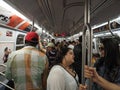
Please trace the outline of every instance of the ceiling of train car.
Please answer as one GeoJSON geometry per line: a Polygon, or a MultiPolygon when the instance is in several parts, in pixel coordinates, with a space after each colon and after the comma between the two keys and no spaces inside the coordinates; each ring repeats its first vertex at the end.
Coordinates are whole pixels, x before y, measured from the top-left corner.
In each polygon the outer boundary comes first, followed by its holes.
{"type": "MultiPolygon", "coordinates": [[[[19,11],[23,13],[25,16],[32,20],[33,20],[34,17],[34,20],[37,24],[51,33],[65,33],[68,35],[72,35],[76,33],[81,32],[79,31],[83,29],[82,28],[84,21],[84,1],[86,0],[3,0],[5,1],[11,5],[19,11]]],[[[109,20],[110,19],[114,18],[119,16],[120,12],[119,7],[120,9],[120,0],[91,0],[91,25],[93,25],[101,23],[109,20]]]]}

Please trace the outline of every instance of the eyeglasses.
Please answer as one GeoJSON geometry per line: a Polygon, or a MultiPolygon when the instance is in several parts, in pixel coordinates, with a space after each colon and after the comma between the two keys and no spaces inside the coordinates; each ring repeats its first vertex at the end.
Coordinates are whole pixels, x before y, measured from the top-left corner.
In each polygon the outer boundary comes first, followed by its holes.
{"type": "Polygon", "coordinates": [[[104,47],[99,47],[99,50],[104,50],[104,47]]]}

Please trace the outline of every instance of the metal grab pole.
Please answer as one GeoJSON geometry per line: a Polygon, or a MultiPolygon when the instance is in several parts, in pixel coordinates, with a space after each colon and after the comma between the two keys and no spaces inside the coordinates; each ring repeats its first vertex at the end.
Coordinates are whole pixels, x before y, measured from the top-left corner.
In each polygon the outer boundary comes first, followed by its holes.
{"type": "Polygon", "coordinates": [[[92,54],[92,43],[93,31],[92,32],[90,24],[86,24],[86,25],[88,32],[88,42],[87,40],[88,44],[88,57],[87,55],[88,59],[87,60],[88,66],[91,66],[92,54]]]}
{"type": "Polygon", "coordinates": [[[88,63],[88,66],[91,66],[91,59],[92,59],[92,35],[93,35],[93,33],[90,26],[90,24],[86,24],[83,29],[83,36],[82,36],[82,81],[81,82],[82,82],[82,84],[85,84],[85,78],[84,78],[84,67],[86,63],[86,49],[88,49],[88,52],[87,52],[87,63],[88,63]],[[88,33],[87,36],[89,36],[86,38],[86,33],[88,29],[88,33]],[[87,45],[89,45],[87,46],[87,45]],[[88,48],[87,48],[88,47],[88,48]]]}
{"type": "MultiPolygon", "coordinates": [[[[87,59],[88,66],[91,66],[92,54],[92,39],[93,33],[91,29],[90,24],[87,24],[88,32],[88,46],[87,59]]],[[[92,80],[90,79],[88,79],[88,90],[92,90],[92,82],[91,84],[92,80]]]]}
{"type": "Polygon", "coordinates": [[[87,25],[85,24],[90,23],[90,0],[85,0],[84,15],[84,24],[87,25]]]}
{"type": "Polygon", "coordinates": [[[84,86],[85,85],[85,81],[84,72],[84,68],[86,61],[86,36],[85,38],[86,32],[86,27],[84,25],[83,30],[82,43],[82,72],[81,70],[82,73],[81,78],[81,82],[84,86]]]}
{"type": "Polygon", "coordinates": [[[109,22],[108,20],[109,31],[113,37],[114,36],[115,36],[111,30],[110,20],[109,22]]]}
{"type": "Polygon", "coordinates": [[[34,29],[34,17],[33,20],[31,30],[32,32],[34,29]]]}
{"type": "MultiPolygon", "coordinates": [[[[83,85],[85,84],[84,69],[84,67],[86,63],[86,55],[87,57],[87,62],[88,66],[91,66],[92,52],[92,41],[93,31],[91,30],[90,21],[90,0],[85,0],[85,4],[84,15],[84,26],[83,30],[82,43],[82,75],[81,80],[83,81],[81,81],[83,85]],[[87,56],[86,54],[86,50],[88,50],[87,52],[87,56]]],[[[91,80],[88,80],[88,85],[89,83],[88,87],[88,90],[91,90],[91,80]]]]}
{"type": "Polygon", "coordinates": [[[16,90],[12,88],[4,83],[0,81],[0,85],[1,84],[8,88],[12,90],[16,90]]]}

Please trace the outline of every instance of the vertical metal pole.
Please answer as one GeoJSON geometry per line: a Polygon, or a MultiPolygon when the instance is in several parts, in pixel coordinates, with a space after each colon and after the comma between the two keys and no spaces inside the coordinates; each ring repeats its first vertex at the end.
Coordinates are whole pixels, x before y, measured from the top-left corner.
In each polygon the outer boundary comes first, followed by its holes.
{"type": "MultiPolygon", "coordinates": [[[[84,15],[84,27],[83,31],[82,44],[82,84],[85,84],[84,72],[84,68],[86,61],[86,56],[87,58],[87,62],[88,66],[91,66],[92,54],[92,41],[93,31],[91,30],[90,23],[90,0],[85,0],[84,15]],[[87,57],[86,54],[86,49],[87,51],[87,57]]],[[[88,80],[88,90],[91,90],[91,82],[90,81],[92,80],[88,80]]]]}
{"type": "Polygon", "coordinates": [[[85,5],[84,9],[85,7],[84,11],[85,9],[84,14],[84,24],[87,25],[85,24],[90,23],[90,0],[85,0],[85,5]]]}
{"type": "Polygon", "coordinates": [[[34,19],[33,17],[32,28],[31,26],[31,31],[33,31],[34,27],[34,19]]]}
{"type": "Polygon", "coordinates": [[[85,84],[84,69],[84,68],[86,61],[86,32],[87,28],[86,25],[88,21],[88,8],[87,10],[88,7],[87,6],[88,0],[85,0],[84,7],[84,25],[83,29],[82,42],[82,71],[81,80],[82,84],[85,84]]]}
{"type": "MultiPolygon", "coordinates": [[[[91,66],[92,54],[92,39],[93,33],[91,29],[90,25],[88,25],[89,30],[88,31],[88,46],[87,59],[88,66],[91,66]]],[[[91,81],[93,80],[89,79],[88,80],[88,90],[92,90],[92,86],[91,83],[92,85],[91,81]]]]}

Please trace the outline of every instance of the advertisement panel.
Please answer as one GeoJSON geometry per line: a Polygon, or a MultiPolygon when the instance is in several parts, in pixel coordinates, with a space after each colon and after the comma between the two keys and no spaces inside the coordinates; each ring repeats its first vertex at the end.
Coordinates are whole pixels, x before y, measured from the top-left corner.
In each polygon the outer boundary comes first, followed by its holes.
{"type": "Polygon", "coordinates": [[[0,64],[4,63],[3,62],[3,58],[5,53],[5,48],[8,48],[9,52],[11,52],[15,50],[15,42],[0,42],[0,48],[1,46],[0,50],[1,48],[0,53],[0,64]]]}
{"type": "Polygon", "coordinates": [[[4,8],[0,6],[0,23],[11,27],[17,29],[24,30],[30,26],[30,23],[26,21],[20,17],[8,10],[7,10],[4,8]]]}

